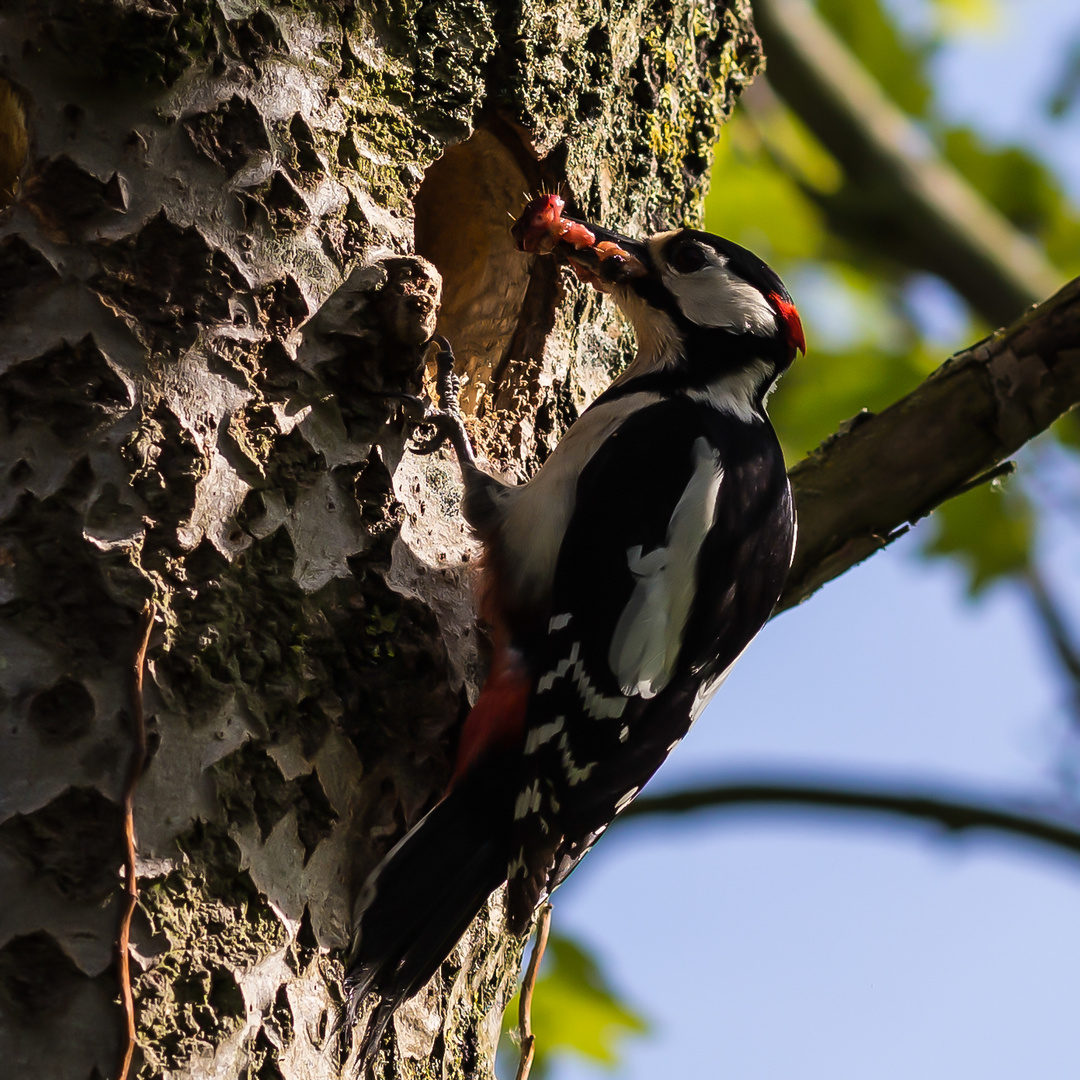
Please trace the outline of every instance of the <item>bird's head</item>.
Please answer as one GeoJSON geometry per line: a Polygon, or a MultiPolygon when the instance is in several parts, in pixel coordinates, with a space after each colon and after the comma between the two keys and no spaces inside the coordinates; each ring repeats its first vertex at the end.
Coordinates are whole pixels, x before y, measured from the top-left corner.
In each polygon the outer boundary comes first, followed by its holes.
{"type": "Polygon", "coordinates": [[[799,352],[805,352],[805,340],[798,312],[779,276],[752,252],[724,238],[696,230],[678,229],[637,240],[561,214],[561,199],[550,194],[532,202],[515,226],[514,236],[525,251],[553,251],[564,257],[582,280],[611,295],[635,327],[639,353],[618,383],[647,376],[685,382],[688,389],[705,390],[720,380],[735,378],[754,381],[752,397],[760,402],[799,352]]]}

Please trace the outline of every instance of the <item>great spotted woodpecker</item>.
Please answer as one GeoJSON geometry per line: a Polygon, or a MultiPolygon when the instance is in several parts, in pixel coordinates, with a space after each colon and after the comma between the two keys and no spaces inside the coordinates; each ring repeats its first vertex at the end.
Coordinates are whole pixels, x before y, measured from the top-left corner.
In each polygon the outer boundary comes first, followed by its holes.
{"type": "Polygon", "coordinates": [[[630,365],[581,415],[537,474],[522,486],[507,486],[477,469],[458,414],[439,413],[457,448],[465,486],[463,512],[484,543],[481,613],[492,628],[495,652],[489,677],[463,728],[453,776],[442,800],[405,835],[371,874],[354,907],[355,940],[347,980],[354,1015],[367,995],[379,995],[364,1041],[370,1055],[395,1007],[426,984],[493,890],[506,881],[507,928],[515,934],[527,929],[538,903],[560,884],[682,739],[775,606],[791,563],[795,534],[793,506],[781,451],[765,410],[766,395],[805,344],[798,314],[780,278],[756,255],[723,238],[682,228],[639,242],[562,216],[562,200],[546,195],[529,206],[513,230],[521,249],[563,256],[583,280],[611,295],[634,326],[639,351],[630,365]]]}

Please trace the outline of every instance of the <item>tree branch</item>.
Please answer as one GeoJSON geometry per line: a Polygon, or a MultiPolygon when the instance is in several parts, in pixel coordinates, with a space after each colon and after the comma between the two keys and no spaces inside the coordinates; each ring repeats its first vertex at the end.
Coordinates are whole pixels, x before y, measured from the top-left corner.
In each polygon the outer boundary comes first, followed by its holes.
{"type": "Polygon", "coordinates": [[[754,17],[767,53],[769,83],[842,166],[849,183],[840,196],[820,196],[835,230],[866,246],[868,231],[878,245],[887,240],[889,256],[943,277],[992,325],[997,325],[1057,289],[1062,277],[1032,240],[1017,229],[938,154],[926,135],[886,96],[881,87],[826,23],[804,0],[753,0],[754,17]]]}
{"type": "Polygon", "coordinates": [[[762,780],[688,789],[665,795],[639,797],[620,817],[619,821],[648,816],[685,814],[702,810],[762,806],[787,807],[804,806],[853,812],[886,814],[927,821],[952,832],[989,829],[1051,845],[1074,856],[1080,856],[1080,830],[1045,815],[948,798],[866,788],[835,781],[781,781],[762,780]]]}
{"type": "Polygon", "coordinates": [[[1072,710],[1075,718],[1080,717],[1080,653],[1064,615],[1057,602],[1051,594],[1040,571],[1033,564],[1026,571],[1021,579],[1027,587],[1037,615],[1060,666],[1072,683],[1072,710]]]}
{"type": "Polygon", "coordinates": [[[1078,278],[1008,327],[952,357],[915,390],[878,415],[863,411],[790,471],[799,519],[799,538],[793,566],[778,611],[803,601],[822,585],[891,542],[916,521],[987,473],[1080,401],[1080,282],[1078,278]]]}

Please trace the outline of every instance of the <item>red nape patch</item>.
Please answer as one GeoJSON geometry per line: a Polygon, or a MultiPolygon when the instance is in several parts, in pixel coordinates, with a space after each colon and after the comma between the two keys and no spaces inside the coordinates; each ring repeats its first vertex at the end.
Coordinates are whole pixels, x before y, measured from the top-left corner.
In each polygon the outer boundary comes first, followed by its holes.
{"type": "Polygon", "coordinates": [[[778,293],[771,293],[769,297],[785,326],[786,336],[794,357],[796,350],[806,355],[806,347],[804,333],[799,315],[794,304],[781,298],[778,293]]]}
{"type": "Polygon", "coordinates": [[[515,649],[501,648],[497,653],[490,673],[476,702],[465,721],[459,742],[454,772],[447,788],[447,794],[472,767],[491,750],[504,748],[517,749],[524,738],[525,717],[531,681],[520,654],[515,649]]]}

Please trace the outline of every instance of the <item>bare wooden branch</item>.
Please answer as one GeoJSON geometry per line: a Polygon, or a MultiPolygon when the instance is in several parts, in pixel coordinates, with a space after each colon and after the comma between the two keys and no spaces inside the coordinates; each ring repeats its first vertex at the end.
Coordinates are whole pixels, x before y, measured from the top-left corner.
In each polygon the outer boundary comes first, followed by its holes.
{"type": "Polygon", "coordinates": [[[617,820],[622,821],[648,816],[679,815],[709,809],[729,809],[756,806],[787,807],[808,807],[865,813],[879,813],[927,821],[951,832],[988,829],[1048,844],[1073,856],[1080,856],[1080,829],[1056,819],[1050,812],[1035,814],[1022,809],[972,802],[961,799],[863,787],[836,780],[798,781],[794,780],[761,780],[741,783],[723,783],[637,799],[617,820]]]}
{"type": "Polygon", "coordinates": [[[1080,282],[1078,278],[1006,328],[951,358],[914,391],[879,414],[861,413],[790,471],[799,519],[798,544],[792,571],[778,611],[801,602],[828,581],[888,544],[911,524],[997,466],[1080,401],[1080,282]]]}
{"type": "Polygon", "coordinates": [[[1069,627],[1064,615],[1049,589],[1041,573],[1032,567],[1025,575],[1025,580],[1051,645],[1062,667],[1075,684],[1080,693],[1080,651],[1074,641],[1069,627]]]}

